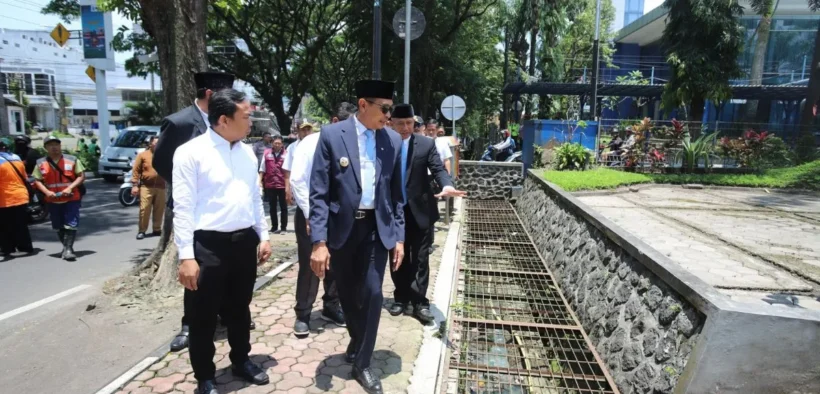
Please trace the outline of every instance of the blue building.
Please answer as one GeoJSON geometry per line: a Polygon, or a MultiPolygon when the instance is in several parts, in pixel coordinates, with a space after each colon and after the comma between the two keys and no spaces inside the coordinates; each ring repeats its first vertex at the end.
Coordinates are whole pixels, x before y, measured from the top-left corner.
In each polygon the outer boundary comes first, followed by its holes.
{"type": "MultiPolygon", "coordinates": [[[[808,85],[808,68],[811,62],[814,40],[820,16],[810,11],[805,0],[780,0],[774,16],[767,47],[763,78],[763,85],[808,85]]],[[[615,83],[618,77],[637,70],[653,84],[664,84],[668,79],[670,71],[660,41],[666,24],[667,10],[661,6],[630,22],[618,31],[615,41],[616,52],[613,58],[614,68],[604,66],[601,71],[601,82],[606,83],[615,83]]],[[[758,106],[764,109],[757,113],[769,111],[765,119],[747,117],[747,101],[735,99],[719,108],[707,102],[704,122],[766,122],[763,126],[772,131],[788,132],[789,127],[798,123],[802,104],[794,101],[759,100],[758,106]]],[[[738,85],[748,85],[757,37],[755,30],[760,19],[748,6],[748,1],[742,0],[741,4],[745,9],[745,15],[741,17],[741,24],[746,28],[746,38],[743,52],[738,61],[746,77],[731,82],[738,85]]],[[[658,99],[654,99],[638,109],[629,99],[622,102],[617,111],[603,109],[603,118],[616,119],[650,117],[657,119],[667,119],[675,114],[663,114],[658,99]]],[[[628,20],[630,13],[631,0],[626,0],[624,20],[628,20]]],[[[644,0],[634,0],[642,9],[644,0]]]]}

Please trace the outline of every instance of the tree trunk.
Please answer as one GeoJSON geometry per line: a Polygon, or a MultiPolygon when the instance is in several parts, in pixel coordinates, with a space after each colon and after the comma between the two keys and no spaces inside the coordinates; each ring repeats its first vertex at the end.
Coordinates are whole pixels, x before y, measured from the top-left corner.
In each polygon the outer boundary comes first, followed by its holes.
{"type": "MultiPolygon", "coordinates": [[[[207,26],[207,0],[139,0],[141,8],[141,17],[145,31],[153,37],[156,42],[162,86],[164,114],[171,114],[193,103],[196,91],[193,74],[208,69],[205,37],[207,26]]],[[[157,247],[139,268],[156,268],[151,288],[158,291],[166,291],[177,288],[177,268],[179,263],[176,246],[173,240],[173,214],[169,209],[165,215],[162,233],[157,247]]]]}
{"type": "MultiPolygon", "coordinates": [[[[533,27],[530,33],[531,34],[530,39],[529,62],[528,73],[530,78],[533,78],[535,74],[535,68],[537,43],[536,43],[538,31],[538,27],[533,27]]],[[[525,116],[528,120],[531,116],[533,108],[533,101],[535,101],[531,99],[526,101],[525,116]]]]}
{"type": "MultiPolygon", "coordinates": [[[[689,121],[695,122],[702,123],[703,119],[705,103],[705,98],[699,96],[692,98],[691,103],[691,107],[689,111],[690,116],[689,121]]],[[[698,126],[698,131],[701,128],[698,126]]]]}
{"type": "MultiPolygon", "coordinates": [[[[767,46],[769,39],[771,29],[772,17],[772,12],[762,15],[756,32],[757,36],[750,76],[750,85],[761,85],[765,66],[765,60],[767,52],[767,46]]],[[[747,119],[753,119],[757,116],[758,100],[749,100],[747,106],[747,119]]]]}

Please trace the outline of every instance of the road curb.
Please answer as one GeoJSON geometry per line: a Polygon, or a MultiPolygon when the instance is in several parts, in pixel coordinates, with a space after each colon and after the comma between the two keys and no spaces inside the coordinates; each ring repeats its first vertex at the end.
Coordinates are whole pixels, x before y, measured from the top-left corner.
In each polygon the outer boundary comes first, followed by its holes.
{"type": "MultiPolygon", "coordinates": [[[[142,360],[133,366],[97,391],[96,394],[111,394],[115,392],[136,376],[144,371],[156,362],[160,360],[169,353],[170,344],[176,336],[175,333],[169,340],[155,350],[150,353],[142,360]]],[[[284,262],[266,274],[257,278],[256,282],[253,289],[254,292],[261,290],[273,281],[280,274],[294,265],[296,259],[292,257],[291,261],[284,262]]]]}

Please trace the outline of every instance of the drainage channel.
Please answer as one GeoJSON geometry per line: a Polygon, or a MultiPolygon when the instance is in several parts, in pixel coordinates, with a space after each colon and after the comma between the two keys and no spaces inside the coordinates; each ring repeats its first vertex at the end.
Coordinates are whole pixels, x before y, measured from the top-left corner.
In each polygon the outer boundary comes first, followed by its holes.
{"type": "Polygon", "coordinates": [[[536,393],[558,394],[619,393],[610,375],[572,311],[510,203],[505,201],[467,200],[457,270],[458,283],[450,323],[450,344],[447,357],[446,383],[442,388],[449,394],[513,394],[536,393]]]}

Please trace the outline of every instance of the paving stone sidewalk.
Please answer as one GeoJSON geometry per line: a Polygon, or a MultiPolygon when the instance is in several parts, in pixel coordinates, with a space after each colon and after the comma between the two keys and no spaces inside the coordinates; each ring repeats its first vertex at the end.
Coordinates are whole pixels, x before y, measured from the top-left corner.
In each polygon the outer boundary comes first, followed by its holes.
{"type": "MultiPolygon", "coordinates": [[[[349,337],[345,329],[319,319],[322,289],[317,298],[311,322],[312,333],[306,338],[298,339],[291,332],[296,317],[293,312],[298,264],[295,264],[254,296],[250,309],[257,328],[251,332],[251,358],[266,370],[270,378],[270,385],[254,386],[232,375],[228,354],[230,350],[224,331],[217,331],[215,363],[217,368],[216,379],[220,393],[260,394],[265,393],[364,393],[358,383],[350,377],[351,366],[343,360],[349,337]]],[[[381,378],[385,393],[405,393],[423,337],[423,327],[416,319],[406,316],[392,317],[383,308],[374,358],[370,365],[381,378]]],[[[193,393],[196,387],[187,349],[177,353],[169,353],[125,385],[117,394],[178,393],[193,393]]],[[[430,258],[431,272],[431,284],[435,282],[447,232],[443,228],[436,233],[434,251],[430,258]]],[[[383,290],[386,308],[392,302],[393,284],[388,271],[385,275],[383,290]]],[[[435,290],[430,286],[428,297],[435,290]]]]}

